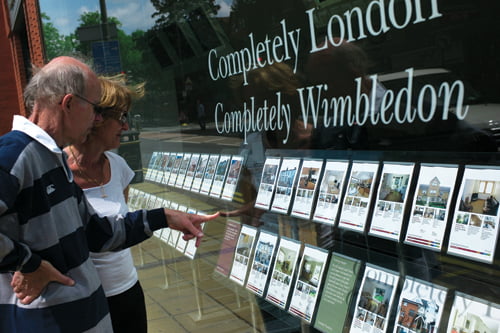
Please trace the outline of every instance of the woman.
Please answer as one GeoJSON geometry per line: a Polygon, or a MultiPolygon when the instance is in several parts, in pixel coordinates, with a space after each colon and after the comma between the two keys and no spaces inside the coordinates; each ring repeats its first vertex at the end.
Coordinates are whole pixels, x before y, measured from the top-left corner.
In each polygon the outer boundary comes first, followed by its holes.
{"type": "MultiPolygon", "coordinates": [[[[109,150],[119,147],[122,130],[128,130],[127,118],[133,97],[141,97],[143,93],[143,85],[130,88],[121,83],[118,78],[108,78],[100,77],[102,96],[99,106],[103,111],[103,121],[96,124],[85,143],[66,147],[69,165],[73,173],[75,182],[83,189],[89,202],[100,216],[116,214],[125,214],[128,210],[127,205],[128,185],[135,175],[123,158],[109,150]]],[[[108,301],[113,328],[115,332],[147,332],[147,323],[146,310],[143,291],[137,276],[130,250],[126,249],[117,252],[91,253],[91,257],[98,272],[108,301]]]]}

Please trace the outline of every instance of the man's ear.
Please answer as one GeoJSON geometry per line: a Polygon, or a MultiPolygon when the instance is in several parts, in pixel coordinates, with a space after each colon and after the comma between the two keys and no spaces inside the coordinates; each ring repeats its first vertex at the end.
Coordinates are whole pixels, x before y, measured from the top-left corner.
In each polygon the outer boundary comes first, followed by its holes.
{"type": "Polygon", "coordinates": [[[60,104],[61,106],[64,111],[70,111],[71,103],[72,105],[73,95],[69,94],[66,94],[63,98],[60,104]]]}

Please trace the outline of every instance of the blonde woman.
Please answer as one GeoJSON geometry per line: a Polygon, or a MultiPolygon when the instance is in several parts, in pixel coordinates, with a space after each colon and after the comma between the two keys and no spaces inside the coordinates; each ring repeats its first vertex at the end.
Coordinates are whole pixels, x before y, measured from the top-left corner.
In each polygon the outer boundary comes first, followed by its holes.
{"type": "MultiPolygon", "coordinates": [[[[129,129],[127,119],[133,98],[143,96],[143,85],[130,88],[123,84],[118,77],[112,78],[99,77],[102,91],[101,101],[99,105],[102,111],[103,120],[95,125],[85,142],[68,146],[65,150],[68,156],[68,163],[74,175],[74,180],[84,191],[89,202],[100,216],[106,216],[119,214],[124,215],[128,210],[127,203],[128,186],[134,174],[123,158],[109,150],[119,147],[122,132],[129,129]]],[[[100,277],[108,302],[114,332],[147,332],[147,318],[143,291],[139,281],[129,248],[115,252],[91,253],[91,257],[100,277]]]]}

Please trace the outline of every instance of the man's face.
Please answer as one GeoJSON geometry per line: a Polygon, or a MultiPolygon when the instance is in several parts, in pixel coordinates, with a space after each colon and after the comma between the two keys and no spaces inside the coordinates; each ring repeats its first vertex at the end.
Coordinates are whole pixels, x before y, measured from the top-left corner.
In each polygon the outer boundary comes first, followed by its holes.
{"type": "Polygon", "coordinates": [[[102,121],[102,116],[95,112],[95,106],[99,104],[101,96],[100,84],[96,77],[89,80],[87,88],[87,96],[74,96],[77,100],[78,110],[73,116],[74,117],[73,122],[75,125],[75,142],[84,142],[86,139],[96,121],[102,121]]]}

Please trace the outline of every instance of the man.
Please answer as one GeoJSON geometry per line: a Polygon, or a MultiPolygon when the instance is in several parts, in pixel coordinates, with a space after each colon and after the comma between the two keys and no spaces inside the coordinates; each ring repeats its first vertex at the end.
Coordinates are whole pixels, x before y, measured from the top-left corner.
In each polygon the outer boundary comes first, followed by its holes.
{"type": "Polygon", "coordinates": [[[89,250],[96,252],[125,248],[138,243],[151,236],[154,230],[167,226],[183,232],[185,240],[203,236],[200,226],[202,222],[216,218],[218,214],[207,216],[193,215],[165,209],[139,211],[122,216],[99,218],[88,203],[82,191],[73,181],[73,176],[66,163],[66,157],[61,148],[69,144],[84,142],[94,122],[102,118],[97,104],[100,100],[100,85],[96,76],[87,65],[71,57],[60,57],[53,60],[34,75],[25,90],[25,102],[30,113],[29,119],[19,116],[14,117],[13,130],[0,138],[0,332],[112,332],[105,296],[97,274],[89,256],[89,250]]]}

